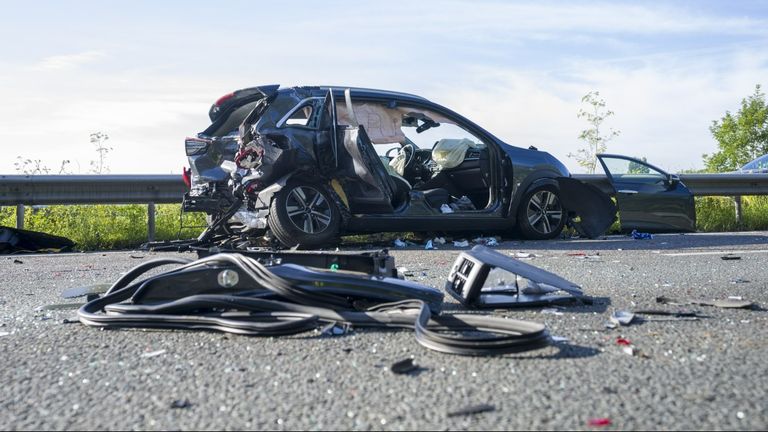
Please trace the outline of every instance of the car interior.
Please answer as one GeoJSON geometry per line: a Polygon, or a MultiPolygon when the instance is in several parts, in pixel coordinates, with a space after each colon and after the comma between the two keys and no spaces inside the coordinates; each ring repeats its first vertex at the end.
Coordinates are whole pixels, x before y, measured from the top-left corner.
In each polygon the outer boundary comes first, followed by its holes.
{"type": "Polygon", "coordinates": [[[356,213],[378,213],[395,212],[410,202],[421,199],[436,213],[451,213],[481,210],[487,207],[489,199],[489,159],[486,145],[459,126],[456,122],[437,113],[415,107],[400,106],[392,108],[382,103],[355,102],[347,95],[347,99],[336,104],[339,125],[350,125],[344,129],[344,147],[346,155],[340,155],[340,167],[350,164],[354,166],[355,175],[362,184],[348,194],[352,211],[356,213]]]}

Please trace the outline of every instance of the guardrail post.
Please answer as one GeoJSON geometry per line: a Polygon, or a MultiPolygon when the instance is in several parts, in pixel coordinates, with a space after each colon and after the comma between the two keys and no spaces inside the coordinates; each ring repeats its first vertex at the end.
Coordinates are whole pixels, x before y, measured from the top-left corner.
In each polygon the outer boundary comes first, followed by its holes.
{"type": "Polygon", "coordinates": [[[742,226],[742,197],[740,196],[735,196],[734,198],[735,210],[735,214],[737,226],[740,227],[742,226]]]}
{"type": "Polygon", "coordinates": [[[147,205],[148,223],[148,242],[153,242],[155,239],[156,224],[155,213],[155,203],[151,202],[147,205]]]}
{"type": "Polygon", "coordinates": [[[24,229],[25,207],[23,204],[17,204],[16,207],[16,228],[19,229],[24,229]]]}

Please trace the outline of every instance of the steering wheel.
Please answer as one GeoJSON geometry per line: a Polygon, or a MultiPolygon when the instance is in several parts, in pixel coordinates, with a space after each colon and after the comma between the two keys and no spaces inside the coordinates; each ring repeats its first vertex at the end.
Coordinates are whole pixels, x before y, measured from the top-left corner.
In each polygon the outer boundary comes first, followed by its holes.
{"type": "Polygon", "coordinates": [[[386,157],[391,158],[390,154],[395,150],[399,151],[397,156],[402,152],[405,152],[404,156],[405,160],[404,169],[407,169],[411,164],[413,162],[416,150],[414,144],[408,143],[399,148],[395,147],[388,150],[385,154],[386,157]]]}

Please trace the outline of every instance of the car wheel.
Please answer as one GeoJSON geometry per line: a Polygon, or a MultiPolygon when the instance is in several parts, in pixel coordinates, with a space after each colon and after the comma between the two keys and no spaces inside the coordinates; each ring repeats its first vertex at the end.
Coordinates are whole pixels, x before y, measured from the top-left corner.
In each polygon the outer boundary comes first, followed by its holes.
{"type": "Polygon", "coordinates": [[[524,196],[517,214],[518,225],[523,236],[528,239],[551,239],[557,237],[562,230],[565,224],[565,211],[562,206],[559,196],[559,190],[555,187],[551,185],[544,185],[532,189],[524,196]]]}
{"type": "Polygon", "coordinates": [[[269,227],[276,238],[280,243],[287,247],[299,246],[305,248],[318,247],[334,242],[337,238],[339,230],[341,217],[335,202],[328,191],[322,185],[303,182],[292,182],[276,194],[271,204],[268,220],[269,227]]]}

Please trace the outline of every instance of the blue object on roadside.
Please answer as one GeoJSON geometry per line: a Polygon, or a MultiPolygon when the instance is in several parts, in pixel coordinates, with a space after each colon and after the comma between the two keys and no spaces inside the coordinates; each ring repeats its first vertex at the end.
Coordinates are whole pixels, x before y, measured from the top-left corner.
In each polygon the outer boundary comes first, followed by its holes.
{"type": "Polygon", "coordinates": [[[638,240],[653,239],[653,235],[649,233],[639,232],[637,230],[633,230],[630,235],[633,239],[638,240]]]}

